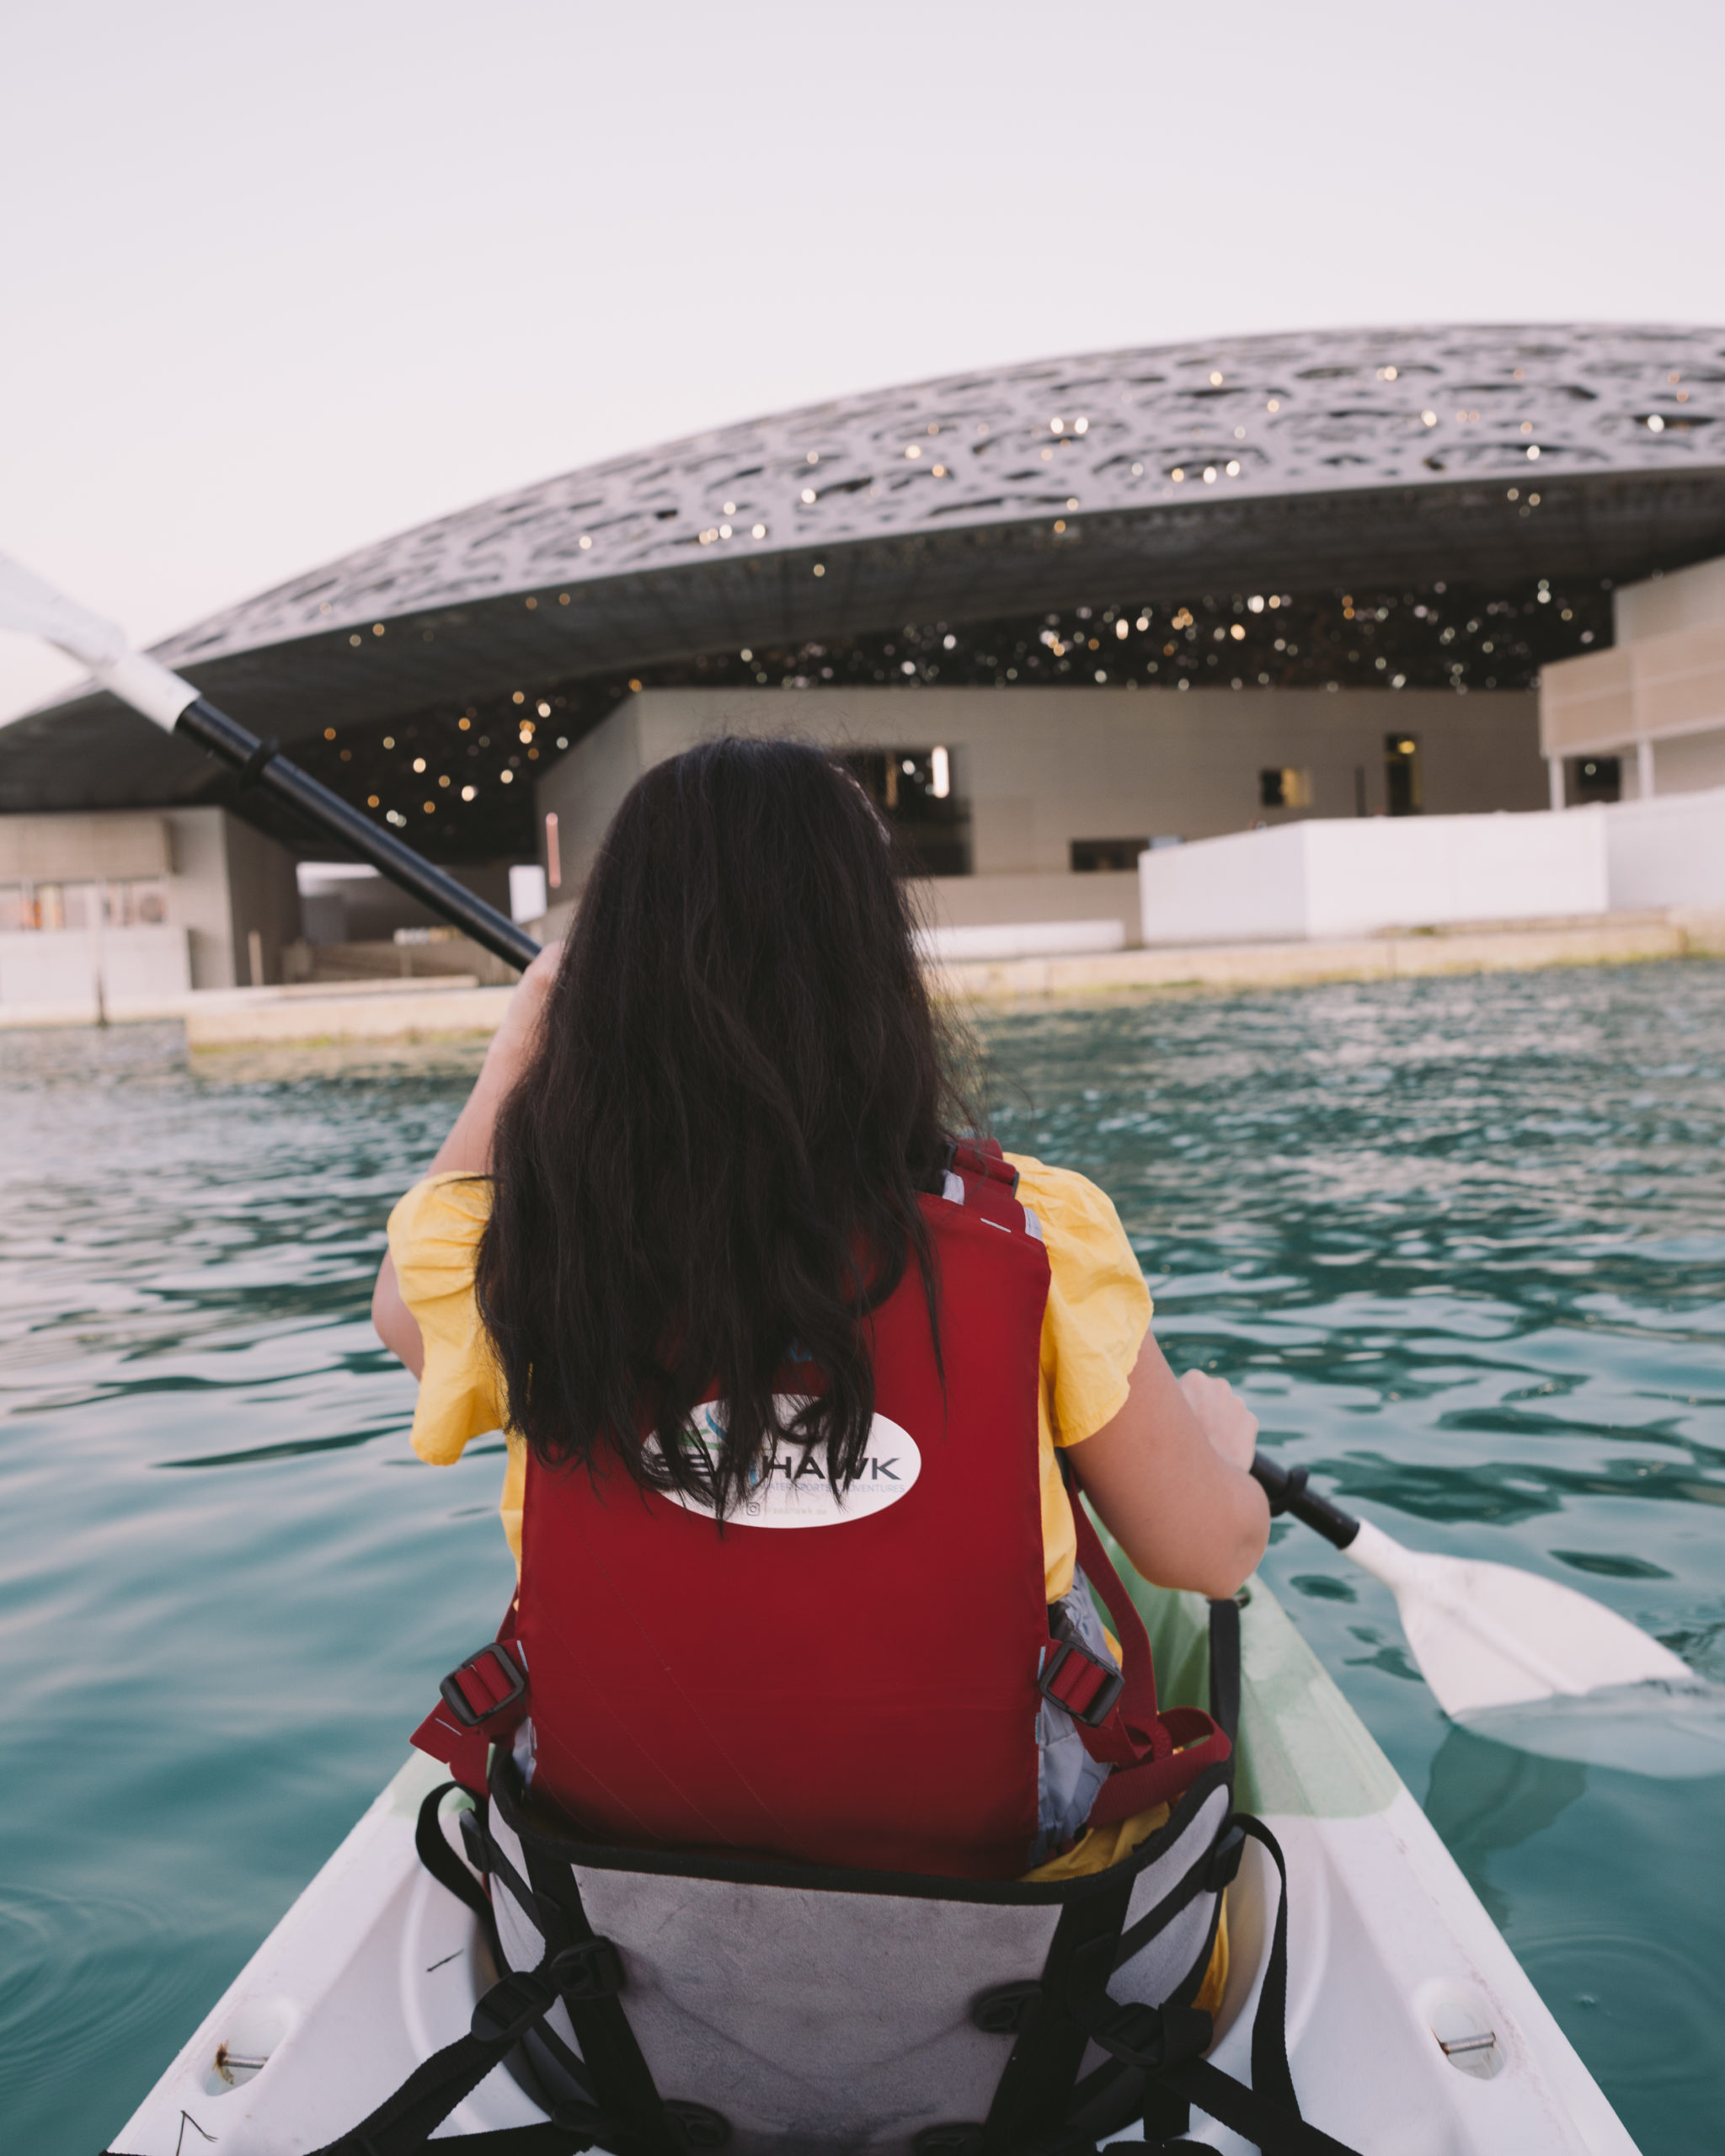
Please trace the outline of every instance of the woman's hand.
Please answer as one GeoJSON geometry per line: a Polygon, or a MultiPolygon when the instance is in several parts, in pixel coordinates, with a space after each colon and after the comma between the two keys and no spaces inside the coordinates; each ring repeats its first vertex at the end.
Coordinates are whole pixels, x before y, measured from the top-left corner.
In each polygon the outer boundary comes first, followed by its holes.
{"type": "Polygon", "coordinates": [[[562,958],[563,945],[557,942],[543,946],[518,980],[493,1044],[494,1051],[500,1045],[518,1066],[530,1049],[547,997],[562,958]]]}
{"type": "Polygon", "coordinates": [[[1242,1470],[1249,1470],[1255,1454],[1258,1420],[1226,1380],[1215,1379],[1198,1369],[1187,1371],[1178,1380],[1178,1388],[1190,1406],[1204,1436],[1221,1458],[1242,1470]]]}

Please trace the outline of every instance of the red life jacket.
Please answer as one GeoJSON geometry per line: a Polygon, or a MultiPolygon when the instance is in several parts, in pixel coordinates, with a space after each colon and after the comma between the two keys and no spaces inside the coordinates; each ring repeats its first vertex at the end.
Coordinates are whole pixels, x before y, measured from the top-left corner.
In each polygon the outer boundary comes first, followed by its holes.
{"type": "Polygon", "coordinates": [[[1074,1492],[1081,1566],[1108,1604],[1125,1674],[1050,1630],[1042,1531],[1038,1422],[1040,1337],[1049,1278],[1046,1252],[997,1148],[958,1147],[943,1196],[921,1199],[937,1260],[941,1359],[937,1363],[922,1281],[915,1263],[869,1321],[877,1416],[862,1475],[836,1504],[814,1458],[781,1446],[752,1500],[724,1524],[636,1483],[615,1462],[555,1472],[529,1459],[519,1598],[497,1641],[455,1672],[414,1742],[482,1790],[487,1747],[532,1717],[532,1791],[593,1838],[632,1847],[697,1848],[964,1878],[1013,1878],[1028,1868],[1038,1825],[1038,1713],[1046,1698],[1075,1716],[1087,1751],[1114,1767],[1088,1816],[1099,1825],[1177,1796],[1204,1768],[1226,1756],[1228,1739],[1195,1709],[1158,1714],[1149,1641],[1074,1492]]]}

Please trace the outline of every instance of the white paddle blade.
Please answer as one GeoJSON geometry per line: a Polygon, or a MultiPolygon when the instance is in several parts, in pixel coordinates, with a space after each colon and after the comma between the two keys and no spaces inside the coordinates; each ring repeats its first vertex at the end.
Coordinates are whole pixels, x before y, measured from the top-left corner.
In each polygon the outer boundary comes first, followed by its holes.
{"type": "Polygon", "coordinates": [[[1412,1652],[1445,1713],[1457,1720],[1481,1711],[1648,1682],[1693,1683],[1693,1673],[1676,1655],[1592,1598],[1559,1583],[1500,1564],[1413,1553],[1365,1522],[1346,1553],[1392,1589],[1412,1652]]]}
{"type": "Polygon", "coordinates": [[[110,664],[127,651],[127,641],[120,627],[77,604],[3,553],[0,553],[0,627],[40,637],[93,669],[110,664]]]}
{"type": "Polygon", "coordinates": [[[85,609],[4,554],[0,552],[0,627],[39,637],[91,668],[104,687],[168,731],[199,693],[192,686],[146,654],[131,650],[123,631],[115,624],[85,609]]]}

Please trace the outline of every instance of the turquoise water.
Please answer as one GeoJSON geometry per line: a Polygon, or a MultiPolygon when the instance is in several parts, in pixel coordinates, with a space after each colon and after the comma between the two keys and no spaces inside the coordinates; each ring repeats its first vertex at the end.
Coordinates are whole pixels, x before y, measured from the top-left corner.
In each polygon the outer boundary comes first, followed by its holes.
{"type": "MultiPolygon", "coordinates": [[[[442,1472],[414,1465],[406,1443],[413,1385],[377,1346],[365,1315],[387,1207],[434,1150],[472,1069],[460,1055],[342,1070],[318,1058],[189,1059],[171,1031],[0,1036],[0,1641],[8,1676],[0,1757],[0,2109],[12,2145],[47,2156],[94,2156],[206,2008],[394,1767],[440,1674],[495,1621],[511,1577],[494,1513],[499,1446],[442,1472]]],[[[986,1023],[1005,1142],[1087,1170],[1114,1193],[1157,1292],[1159,1334],[1178,1366],[1200,1362],[1244,1385],[1278,1454],[1410,1542],[1523,1564],[1596,1594],[1725,1679],[1725,966],[1698,964],[1391,985],[999,1017],[986,1023]]],[[[1388,1598],[1303,1530],[1279,1529],[1266,1572],[1432,1817],[1649,2156],[1717,2148],[1725,2097],[1725,1779],[1664,1782],[1521,1755],[1447,1727],[1409,1668],[1388,1598]]]]}

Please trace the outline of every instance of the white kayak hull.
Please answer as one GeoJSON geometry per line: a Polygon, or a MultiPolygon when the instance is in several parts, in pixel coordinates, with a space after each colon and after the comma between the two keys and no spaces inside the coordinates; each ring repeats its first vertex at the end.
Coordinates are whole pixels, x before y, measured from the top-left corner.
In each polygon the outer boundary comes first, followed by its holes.
{"type": "MultiPolygon", "coordinates": [[[[1365,2156],[1634,2156],[1636,2148],[1425,1817],[1267,1590],[1256,1585],[1243,1623],[1241,1806],[1265,1817],[1284,1850],[1290,1877],[1288,2054],[1306,2116],[1365,2156]]],[[[420,1799],[442,1774],[417,1755],[404,1766],[271,1934],[110,2145],[116,2156],[174,2156],[219,2137],[220,2156],[302,2156],[356,2125],[430,2052],[462,2035],[493,1974],[475,1919],[419,1865],[413,1833],[420,1799]]],[[[1229,1902],[1233,1958],[1215,2063],[1249,2080],[1249,2029],[1274,1909],[1274,1870],[1252,1844],[1229,1902]]],[[[451,2114],[439,2137],[537,2122],[544,2116],[501,2068],[451,2114]]],[[[1201,1648],[1203,1605],[1172,1595],[1146,1605],[1169,1697],[1201,1648]]],[[[1230,2153],[1250,2145],[1195,2113],[1192,2138],[1230,2153]]]]}

